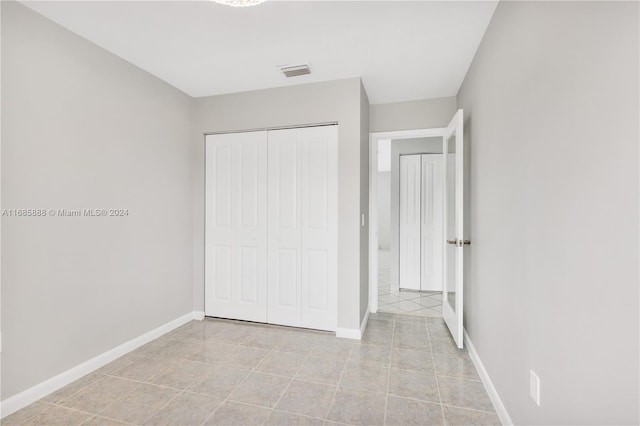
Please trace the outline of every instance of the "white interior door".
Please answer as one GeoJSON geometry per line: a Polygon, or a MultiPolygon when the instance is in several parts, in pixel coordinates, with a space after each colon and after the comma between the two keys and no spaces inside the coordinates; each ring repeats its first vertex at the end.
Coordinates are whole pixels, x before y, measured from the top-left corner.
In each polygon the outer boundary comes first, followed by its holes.
{"type": "Polygon", "coordinates": [[[442,291],[443,287],[442,275],[443,245],[444,236],[442,215],[443,211],[442,154],[422,154],[421,159],[421,274],[421,291],[442,291]]]}
{"type": "Polygon", "coordinates": [[[463,138],[463,110],[458,110],[451,121],[445,133],[443,145],[445,172],[445,194],[444,213],[446,242],[445,249],[445,288],[443,294],[443,317],[458,347],[463,348],[463,259],[465,242],[463,225],[464,221],[464,161],[463,138]]]}
{"type": "Polygon", "coordinates": [[[262,322],[267,320],[266,302],[267,250],[267,222],[265,213],[267,205],[267,148],[266,131],[206,136],[206,190],[205,277],[205,315],[262,322]]]}
{"type": "Polygon", "coordinates": [[[301,262],[301,327],[329,330],[335,330],[337,325],[337,214],[338,172],[337,168],[338,130],[336,126],[302,128],[301,155],[301,262]]]}
{"type": "Polygon", "coordinates": [[[301,214],[301,155],[302,129],[287,129],[268,132],[268,161],[269,165],[268,178],[269,193],[268,210],[268,322],[282,325],[299,326],[301,322],[301,294],[300,290],[301,274],[301,255],[302,237],[301,214]]]}
{"type": "Polygon", "coordinates": [[[415,290],[421,290],[421,247],[421,229],[421,155],[400,155],[400,161],[399,180],[400,178],[399,199],[400,203],[399,210],[399,284],[400,288],[415,290]]]}

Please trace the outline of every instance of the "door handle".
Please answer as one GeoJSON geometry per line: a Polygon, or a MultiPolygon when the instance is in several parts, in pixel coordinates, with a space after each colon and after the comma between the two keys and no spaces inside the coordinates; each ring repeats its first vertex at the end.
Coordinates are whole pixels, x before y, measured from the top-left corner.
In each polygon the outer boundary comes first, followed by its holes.
{"type": "Polygon", "coordinates": [[[451,245],[455,245],[457,247],[461,247],[464,245],[469,245],[471,244],[470,240],[457,240],[453,239],[455,240],[447,240],[447,243],[451,245]]]}

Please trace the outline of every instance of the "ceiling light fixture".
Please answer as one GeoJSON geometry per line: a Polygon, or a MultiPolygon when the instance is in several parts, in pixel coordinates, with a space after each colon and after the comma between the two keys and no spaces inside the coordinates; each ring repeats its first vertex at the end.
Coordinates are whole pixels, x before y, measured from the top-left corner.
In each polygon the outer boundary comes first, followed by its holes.
{"type": "Polygon", "coordinates": [[[264,2],[265,0],[212,0],[217,3],[226,5],[234,7],[241,7],[254,6],[264,2]]]}

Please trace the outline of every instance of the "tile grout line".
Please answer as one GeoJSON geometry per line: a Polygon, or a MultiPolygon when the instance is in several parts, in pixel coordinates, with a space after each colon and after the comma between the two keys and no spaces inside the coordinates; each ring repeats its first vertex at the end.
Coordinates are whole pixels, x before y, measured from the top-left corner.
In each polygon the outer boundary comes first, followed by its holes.
{"type": "Polygon", "coordinates": [[[298,368],[296,370],[295,374],[290,379],[287,385],[282,393],[274,405],[272,409],[272,413],[273,412],[284,396],[289,388],[294,379],[300,371],[308,359],[309,359],[311,351],[309,351],[305,358],[298,368]]]}
{"type": "Polygon", "coordinates": [[[341,387],[342,381],[347,367],[351,359],[356,343],[354,343],[351,347],[345,363],[342,370],[337,384],[326,414],[324,420],[325,422],[330,421],[329,416],[335,402],[338,391],[341,387]]]}
{"type": "Polygon", "coordinates": [[[441,395],[439,383],[436,372],[436,366],[431,343],[431,334],[428,323],[425,319],[425,326],[427,331],[427,335],[429,340],[429,347],[430,351],[429,351],[432,363],[433,369],[434,377],[436,381],[436,386],[439,400],[440,404],[440,408],[443,425],[447,425],[446,420],[444,413],[444,409],[442,405],[442,395],[441,395]]]}
{"type": "Polygon", "coordinates": [[[387,382],[385,398],[385,403],[383,413],[383,417],[382,421],[383,425],[386,425],[387,413],[388,402],[389,396],[389,387],[391,367],[391,359],[393,351],[393,346],[395,335],[395,329],[396,319],[394,316],[391,338],[391,343],[389,353],[389,358],[387,368],[387,382]]]}
{"type": "MultiPolygon", "coordinates": [[[[239,382],[228,394],[223,400],[203,421],[200,425],[204,425],[208,420],[212,418],[217,411],[227,402],[232,402],[237,403],[229,398],[247,379],[263,361],[269,354],[273,352],[273,349],[270,349],[258,363],[250,370],[246,377],[239,382]]],[[[286,336],[290,334],[291,330],[284,334],[286,336]]],[[[234,346],[240,346],[238,343],[234,346]]],[[[243,342],[247,339],[245,338],[242,342],[243,342]]]]}

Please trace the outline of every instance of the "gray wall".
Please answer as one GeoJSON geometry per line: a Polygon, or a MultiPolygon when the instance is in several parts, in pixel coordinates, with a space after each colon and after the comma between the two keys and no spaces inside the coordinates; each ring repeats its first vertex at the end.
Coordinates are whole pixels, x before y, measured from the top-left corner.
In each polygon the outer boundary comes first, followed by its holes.
{"type": "Polygon", "coordinates": [[[391,161],[390,184],[390,286],[393,288],[399,288],[399,165],[400,155],[438,153],[442,153],[442,137],[423,137],[425,138],[397,139],[391,141],[391,161]]]}
{"type": "Polygon", "coordinates": [[[152,76],[14,2],[2,2],[2,204],[4,208],[126,208],[130,216],[121,218],[57,217],[28,218],[2,217],[2,392],[3,400],[150,330],[192,311],[192,236],[190,140],[192,102],[189,97],[152,76]]]}
{"type": "Polygon", "coordinates": [[[204,310],[204,133],[330,122],[339,122],[339,148],[338,243],[339,249],[338,272],[339,277],[338,300],[338,327],[360,328],[362,282],[366,279],[366,261],[362,259],[361,246],[367,244],[366,228],[360,226],[360,211],[367,213],[368,205],[362,206],[361,188],[369,182],[361,182],[361,156],[364,148],[362,144],[365,136],[361,135],[361,84],[358,78],[200,98],[195,99],[195,123],[192,164],[193,169],[194,227],[192,236],[194,243],[194,310],[204,310]]]}
{"type": "Polygon", "coordinates": [[[456,97],[446,97],[395,103],[371,105],[369,110],[370,112],[370,132],[378,132],[446,127],[456,111],[456,97]]]}
{"type": "Polygon", "coordinates": [[[635,2],[500,2],[458,96],[458,107],[464,108],[466,132],[471,149],[471,245],[466,253],[471,258],[465,288],[465,327],[515,424],[638,424],[639,376],[638,206],[639,198],[639,4],[635,2]],[[535,370],[541,378],[541,407],[537,407],[529,397],[529,369],[535,370]]]}

